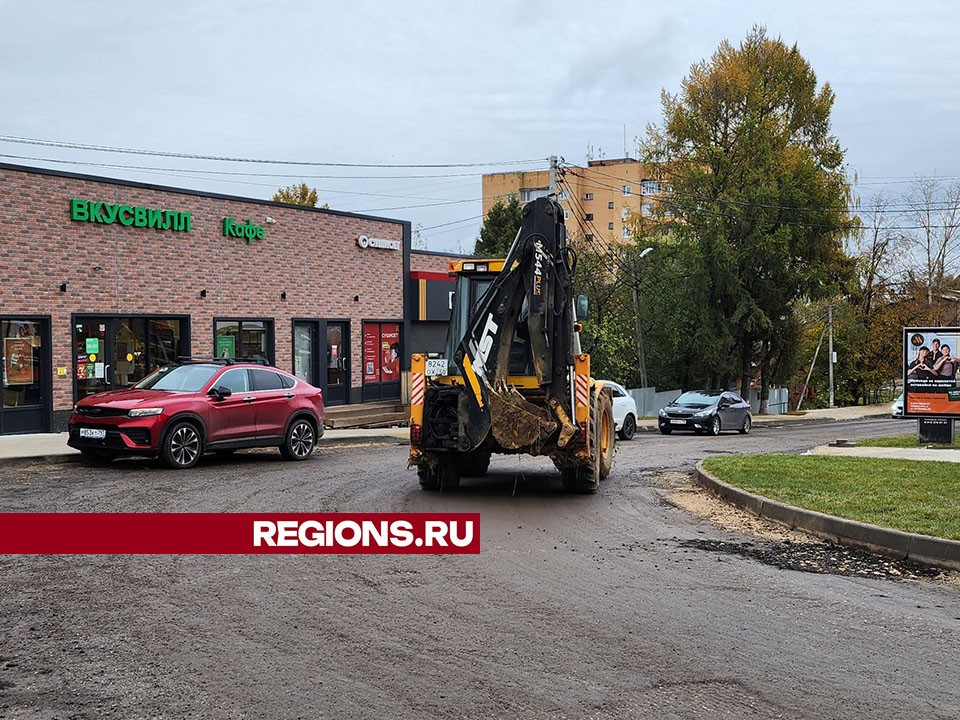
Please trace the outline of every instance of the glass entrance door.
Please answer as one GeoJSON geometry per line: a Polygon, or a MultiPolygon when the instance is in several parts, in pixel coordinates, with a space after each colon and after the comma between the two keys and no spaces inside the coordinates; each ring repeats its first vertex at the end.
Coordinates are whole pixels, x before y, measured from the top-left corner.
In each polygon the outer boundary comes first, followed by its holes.
{"type": "Polygon", "coordinates": [[[74,323],[74,344],[75,348],[74,365],[77,393],[77,399],[113,388],[107,377],[110,362],[106,359],[113,349],[107,347],[109,318],[93,318],[74,323]]]}
{"type": "Polygon", "coordinates": [[[74,370],[77,400],[101,391],[125,388],[134,385],[159,366],[176,360],[180,353],[181,331],[181,318],[92,317],[77,319],[74,324],[74,370]]]}
{"type": "Polygon", "coordinates": [[[347,400],[347,390],[349,386],[349,323],[327,321],[325,339],[325,375],[324,400],[327,405],[335,405],[344,404],[347,400]]]}

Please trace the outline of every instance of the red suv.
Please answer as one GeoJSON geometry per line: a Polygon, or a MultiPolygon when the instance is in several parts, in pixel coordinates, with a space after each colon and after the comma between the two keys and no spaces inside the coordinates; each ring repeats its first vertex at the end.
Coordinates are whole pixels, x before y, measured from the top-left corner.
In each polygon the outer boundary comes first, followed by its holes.
{"type": "Polygon", "coordinates": [[[80,450],[85,459],[94,462],[108,461],[121,454],[157,456],[169,467],[179,469],[192,467],[204,452],[228,453],[240,448],[276,446],[287,460],[304,460],[312,453],[317,439],[323,435],[324,408],[321,390],[277,368],[252,363],[219,360],[163,366],[131,388],[100,393],[85,398],[78,402],[68,421],[69,434],[68,445],[80,450]]]}

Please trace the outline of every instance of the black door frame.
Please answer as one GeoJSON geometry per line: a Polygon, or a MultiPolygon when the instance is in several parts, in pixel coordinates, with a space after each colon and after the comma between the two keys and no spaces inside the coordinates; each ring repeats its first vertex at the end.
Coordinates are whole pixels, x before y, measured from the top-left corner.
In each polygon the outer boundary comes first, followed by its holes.
{"type": "Polygon", "coordinates": [[[325,402],[330,405],[350,404],[351,373],[350,369],[352,360],[351,355],[351,319],[321,319],[320,342],[320,352],[318,356],[321,364],[321,373],[325,402]],[[342,381],[338,389],[342,394],[340,398],[334,396],[338,393],[330,393],[328,386],[325,364],[328,350],[327,339],[328,326],[332,324],[343,326],[341,335],[342,339],[340,351],[338,356],[342,373],[342,381]]]}
{"type": "Polygon", "coordinates": [[[350,404],[350,383],[351,321],[347,318],[292,318],[291,323],[291,371],[295,373],[296,367],[295,329],[297,324],[310,324],[315,330],[312,350],[314,375],[317,379],[317,386],[323,391],[324,403],[328,406],[350,404]],[[332,390],[327,381],[327,371],[326,362],[328,349],[327,340],[327,328],[332,324],[343,325],[341,348],[339,355],[342,373],[342,384],[332,390]],[[342,361],[345,356],[346,362],[342,361]]]}
{"type": "MultiPolygon", "coordinates": [[[[70,371],[72,380],[72,395],[74,403],[78,401],[78,386],[76,374],[77,359],[76,344],[76,324],[87,322],[102,322],[106,324],[103,352],[103,358],[112,357],[116,321],[131,320],[141,319],[147,321],[148,325],[151,320],[179,320],[181,324],[180,331],[180,345],[183,356],[189,356],[191,352],[191,319],[189,315],[182,315],[163,313],[144,314],[140,313],[120,313],[116,314],[94,313],[72,313],[69,331],[69,344],[71,355],[70,371]]],[[[104,384],[110,386],[105,389],[113,389],[113,382],[104,384]]],[[[148,363],[152,358],[147,357],[148,363]]]]}
{"type": "MultiPolygon", "coordinates": [[[[0,397],[0,435],[9,434],[40,433],[50,432],[53,417],[52,376],[52,320],[50,315],[18,314],[7,313],[0,316],[1,321],[22,321],[39,323],[41,327],[40,370],[40,387],[41,405],[5,408],[0,397]]],[[[6,351],[0,348],[0,356],[6,351]]]]}

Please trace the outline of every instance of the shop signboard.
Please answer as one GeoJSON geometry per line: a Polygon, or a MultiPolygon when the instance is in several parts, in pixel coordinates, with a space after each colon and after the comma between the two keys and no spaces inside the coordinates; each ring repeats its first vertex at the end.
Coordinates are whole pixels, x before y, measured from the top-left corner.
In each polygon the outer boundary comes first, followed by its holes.
{"type": "Polygon", "coordinates": [[[167,210],[81,199],[70,199],[70,216],[72,221],[105,224],[119,223],[119,225],[184,232],[190,232],[192,225],[192,215],[188,212],[167,210]]]}
{"type": "Polygon", "coordinates": [[[951,417],[960,418],[960,388],[957,377],[960,366],[956,358],[957,348],[960,337],[960,327],[942,328],[904,328],[904,414],[908,417],[951,417]]]}
{"type": "Polygon", "coordinates": [[[265,227],[254,225],[249,217],[243,225],[233,218],[226,216],[223,220],[222,232],[223,236],[244,239],[248,244],[252,244],[256,240],[262,240],[265,236],[265,227]]]}

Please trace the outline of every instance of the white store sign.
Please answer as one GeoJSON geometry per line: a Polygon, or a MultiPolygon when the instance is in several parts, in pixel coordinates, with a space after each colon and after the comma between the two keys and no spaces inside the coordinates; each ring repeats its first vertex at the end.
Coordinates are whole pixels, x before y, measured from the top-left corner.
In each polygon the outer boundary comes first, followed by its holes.
{"type": "Polygon", "coordinates": [[[390,250],[399,250],[401,246],[400,241],[374,238],[371,238],[365,235],[360,235],[357,239],[357,245],[363,249],[372,248],[390,250]]]}

